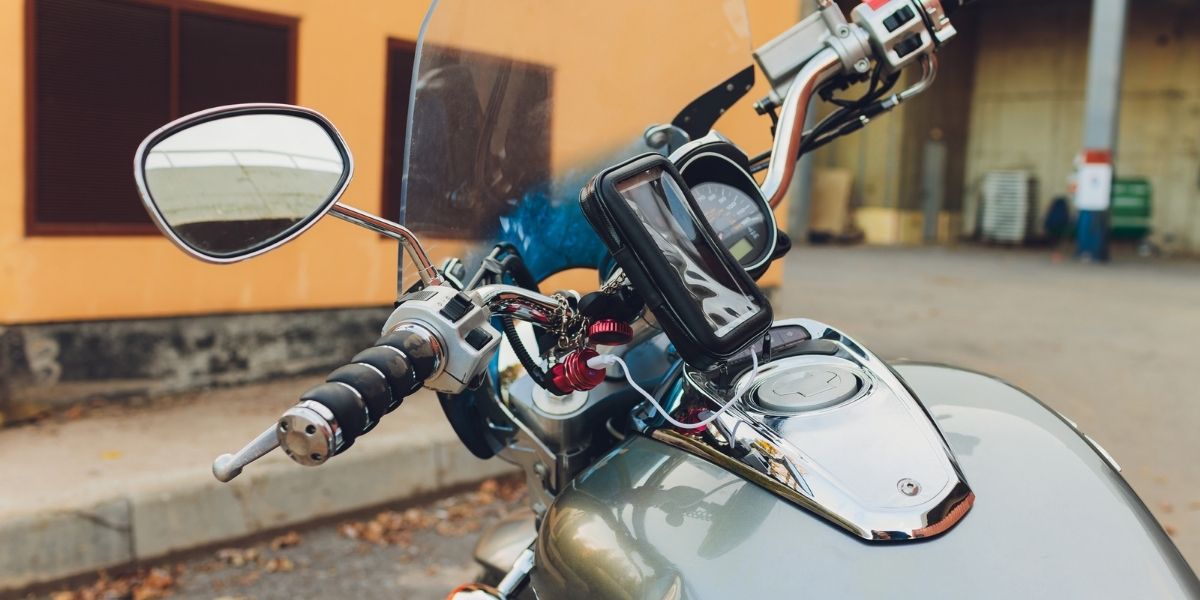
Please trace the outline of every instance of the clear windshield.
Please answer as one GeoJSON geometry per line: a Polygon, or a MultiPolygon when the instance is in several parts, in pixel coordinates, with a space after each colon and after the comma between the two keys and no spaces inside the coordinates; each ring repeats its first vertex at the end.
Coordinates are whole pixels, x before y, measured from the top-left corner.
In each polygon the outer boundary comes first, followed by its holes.
{"type": "Polygon", "coordinates": [[[742,0],[576,0],[549,3],[545,0],[436,0],[423,26],[411,100],[402,220],[428,243],[433,257],[459,256],[473,273],[479,258],[500,241],[515,244],[538,280],[570,268],[604,268],[608,255],[579,210],[578,193],[590,177],[607,165],[653,150],[643,138],[648,127],[669,123],[693,100],[750,65],[749,27],[742,0]]]}

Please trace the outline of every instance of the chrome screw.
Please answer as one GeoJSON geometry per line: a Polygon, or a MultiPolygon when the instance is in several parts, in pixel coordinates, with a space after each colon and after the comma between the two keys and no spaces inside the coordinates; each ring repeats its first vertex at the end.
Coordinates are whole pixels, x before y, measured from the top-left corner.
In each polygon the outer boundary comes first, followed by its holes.
{"type": "Polygon", "coordinates": [[[899,481],[897,485],[898,490],[905,495],[912,497],[918,495],[921,490],[919,483],[912,479],[906,478],[899,481]]]}

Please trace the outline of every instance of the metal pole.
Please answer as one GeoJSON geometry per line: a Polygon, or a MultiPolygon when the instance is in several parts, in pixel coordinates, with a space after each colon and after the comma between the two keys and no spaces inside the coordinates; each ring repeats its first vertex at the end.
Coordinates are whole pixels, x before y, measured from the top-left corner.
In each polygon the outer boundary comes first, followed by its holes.
{"type": "Polygon", "coordinates": [[[922,160],[922,183],[921,187],[923,211],[924,215],[923,240],[925,244],[934,244],[938,242],[940,215],[944,207],[945,185],[947,166],[947,146],[939,128],[931,138],[925,142],[922,160]]]}
{"type": "Polygon", "coordinates": [[[1086,260],[1108,261],[1109,256],[1108,216],[1111,200],[1111,189],[1114,160],[1117,150],[1120,110],[1120,99],[1128,5],[1128,0],[1093,0],[1085,105],[1083,150],[1076,195],[1076,204],[1079,210],[1077,245],[1077,256],[1086,260]]]}

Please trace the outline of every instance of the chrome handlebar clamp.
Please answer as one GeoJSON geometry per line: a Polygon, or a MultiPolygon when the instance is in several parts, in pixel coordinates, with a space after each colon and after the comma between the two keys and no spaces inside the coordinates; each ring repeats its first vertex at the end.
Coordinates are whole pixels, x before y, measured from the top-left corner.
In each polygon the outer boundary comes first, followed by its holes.
{"type": "Polygon", "coordinates": [[[917,84],[885,101],[881,106],[885,111],[928,88],[938,70],[933,51],[957,34],[939,0],[893,0],[860,4],[851,12],[853,23],[848,23],[837,4],[829,0],[816,0],[818,11],[755,51],[754,56],[772,86],[771,94],[756,105],[762,113],[766,107],[780,107],[768,171],[761,188],[773,209],[785,199],[793,176],[812,97],[823,84],[843,74],[864,75],[871,70],[872,59],[880,63],[886,72],[893,73],[918,61],[922,63],[924,75],[917,84]]]}
{"type": "Polygon", "coordinates": [[[490,313],[472,297],[449,286],[430,286],[402,297],[383,329],[383,335],[403,330],[415,331],[433,350],[438,363],[434,372],[425,382],[425,386],[439,392],[454,394],[464,392],[483,374],[500,340],[500,333],[489,323],[490,313]]]}
{"type": "Polygon", "coordinates": [[[867,73],[870,69],[871,46],[865,31],[848,23],[837,3],[820,1],[818,11],[802,20],[783,33],[755,50],[752,55],[771,86],[771,92],[760,104],[781,106],[793,88],[798,85],[803,87],[806,79],[801,72],[824,51],[831,50],[836,54],[843,72],[867,73]]]}

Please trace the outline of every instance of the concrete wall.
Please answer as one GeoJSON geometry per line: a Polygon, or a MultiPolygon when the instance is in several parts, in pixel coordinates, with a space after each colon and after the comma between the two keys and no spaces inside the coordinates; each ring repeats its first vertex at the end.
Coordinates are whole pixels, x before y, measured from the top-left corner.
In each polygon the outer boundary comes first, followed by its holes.
{"type": "Polygon", "coordinates": [[[0,422],[24,420],[46,411],[95,398],[125,400],[215,386],[240,384],[289,375],[326,371],[372,344],[391,309],[375,308],[155,319],[0,326],[0,422]]]}
{"type": "MultiPolygon", "coordinates": [[[[1039,216],[1053,197],[1065,194],[1073,158],[1082,147],[1082,118],[1090,10],[1087,0],[1013,0],[978,4],[978,54],[973,91],[965,188],[965,224],[972,224],[978,197],[978,183],[989,170],[1020,169],[1032,171],[1039,181],[1039,216]]],[[[1117,176],[1147,176],[1153,184],[1155,202],[1153,228],[1177,249],[1200,253],[1200,9],[1196,2],[1177,0],[1138,0],[1131,3],[1117,165],[1117,176]]]]}

